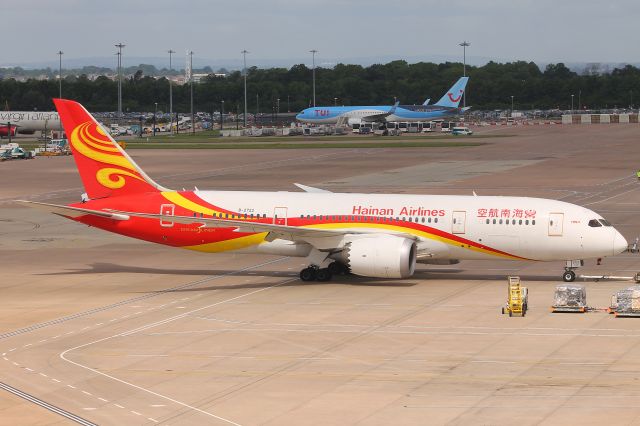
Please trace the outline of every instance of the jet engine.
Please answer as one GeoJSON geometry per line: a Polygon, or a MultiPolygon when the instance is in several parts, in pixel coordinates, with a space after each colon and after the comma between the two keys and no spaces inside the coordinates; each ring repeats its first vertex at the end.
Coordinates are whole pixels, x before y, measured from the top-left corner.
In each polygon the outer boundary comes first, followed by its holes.
{"type": "Polygon", "coordinates": [[[381,235],[360,235],[348,237],[343,250],[332,257],[348,266],[352,274],[363,276],[385,278],[407,278],[414,274],[416,262],[416,243],[410,239],[389,235],[381,235]]]}

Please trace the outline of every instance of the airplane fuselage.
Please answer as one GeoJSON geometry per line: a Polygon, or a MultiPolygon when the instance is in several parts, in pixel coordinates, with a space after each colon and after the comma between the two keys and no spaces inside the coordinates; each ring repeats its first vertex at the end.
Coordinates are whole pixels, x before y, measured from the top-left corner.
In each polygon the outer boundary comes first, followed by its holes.
{"type": "Polygon", "coordinates": [[[317,124],[336,124],[340,118],[356,121],[405,122],[431,121],[458,116],[462,111],[458,108],[454,108],[431,106],[415,105],[417,106],[398,106],[392,114],[388,113],[394,108],[391,106],[351,106],[329,107],[319,107],[307,108],[297,115],[296,119],[302,122],[317,124]],[[369,118],[385,114],[390,114],[376,119],[369,118]]]}
{"type": "MultiPolygon", "coordinates": [[[[387,232],[416,240],[419,259],[493,259],[548,261],[593,258],[616,255],[626,248],[626,240],[608,223],[598,221],[602,216],[583,207],[559,201],[522,197],[319,193],[205,191],[163,192],[100,199],[74,205],[82,208],[140,212],[188,217],[202,217],[284,225],[289,226],[376,233],[387,232]]],[[[206,227],[199,223],[182,224],[164,220],[135,217],[122,221],[89,216],[82,216],[74,220],[109,231],[161,244],[206,252],[238,251],[246,253],[263,253],[292,256],[307,256],[312,248],[308,243],[266,238],[268,233],[238,233],[234,227],[224,228],[206,227]]]]}
{"type": "Polygon", "coordinates": [[[0,125],[7,126],[7,123],[10,123],[12,127],[16,125],[18,133],[24,133],[28,134],[37,131],[54,130],[58,130],[62,129],[60,120],[57,112],[22,111],[0,111],[0,125]]]}

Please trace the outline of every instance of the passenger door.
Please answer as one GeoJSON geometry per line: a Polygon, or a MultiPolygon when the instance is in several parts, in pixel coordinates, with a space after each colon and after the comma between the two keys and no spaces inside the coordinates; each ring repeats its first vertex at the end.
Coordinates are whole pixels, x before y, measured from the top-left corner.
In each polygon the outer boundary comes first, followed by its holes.
{"type": "Polygon", "coordinates": [[[453,211],[452,216],[452,234],[463,234],[467,231],[465,230],[466,226],[466,211],[453,211]]]}
{"type": "Polygon", "coordinates": [[[563,227],[564,213],[549,213],[548,236],[563,236],[563,227]]]}
{"type": "MultiPolygon", "coordinates": [[[[175,210],[175,205],[173,204],[162,204],[160,208],[160,213],[161,215],[165,215],[174,216],[175,210]]],[[[160,226],[165,227],[173,227],[174,223],[175,222],[171,221],[160,219],[160,226]]]]}
{"type": "Polygon", "coordinates": [[[287,224],[287,208],[285,207],[275,207],[274,212],[273,224],[286,226],[287,224]]]}

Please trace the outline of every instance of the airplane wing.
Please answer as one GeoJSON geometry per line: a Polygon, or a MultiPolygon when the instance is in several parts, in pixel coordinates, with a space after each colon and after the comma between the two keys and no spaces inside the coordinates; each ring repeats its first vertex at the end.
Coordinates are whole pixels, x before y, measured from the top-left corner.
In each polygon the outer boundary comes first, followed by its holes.
{"type": "Polygon", "coordinates": [[[399,101],[397,101],[387,113],[375,114],[370,115],[362,117],[362,121],[369,122],[375,122],[386,121],[386,117],[387,117],[395,113],[396,109],[399,105],[399,101]]]}
{"type": "MultiPolygon", "coordinates": [[[[360,234],[380,233],[380,231],[369,229],[346,228],[340,229],[323,229],[311,227],[303,227],[254,222],[250,221],[227,219],[184,216],[178,216],[159,214],[131,212],[117,211],[112,212],[125,216],[130,216],[162,220],[164,222],[171,222],[185,224],[201,224],[202,227],[225,228],[235,228],[235,232],[248,233],[262,233],[266,232],[270,234],[268,240],[272,240],[278,238],[294,241],[307,241],[314,245],[317,238],[336,237],[341,237],[345,235],[360,234]]],[[[402,232],[384,231],[385,234],[400,236],[411,239],[417,239],[413,235],[402,232]]]]}
{"type": "MultiPolygon", "coordinates": [[[[165,222],[172,222],[190,225],[198,223],[201,227],[224,228],[234,228],[235,232],[244,233],[267,233],[266,240],[271,241],[278,239],[282,239],[294,242],[306,242],[321,250],[341,249],[343,245],[343,237],[347,235],[362,234],[377,234],[382,232],[374,229],[360,228],[324,229],[309,227],[300,227],[240,220],[186,216],[180,216],[135,212],[129,212],[113,210],[96,210],[53,204],[20,200],[16,200],[16,202],[72,219],[86,215],[92,215],[104,218],[123,221],[135,217],[161,220],[165,222]]],[[[408,233],[385,230],[384,234],[397,236],[413,240],[418,238],[408,233]]]]}

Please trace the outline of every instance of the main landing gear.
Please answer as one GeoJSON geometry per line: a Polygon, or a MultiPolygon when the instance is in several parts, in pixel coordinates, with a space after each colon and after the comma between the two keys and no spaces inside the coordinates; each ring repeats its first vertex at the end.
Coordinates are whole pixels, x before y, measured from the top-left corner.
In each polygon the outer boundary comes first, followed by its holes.
{"type": "Polygon", "coordinates": [[[321,268],[315,265],[312,265],[300,271],[299,275],[301,280],[306,282],[315,280],[322,282],[330,281],[334,275],[346,274],[348,272],[348,268],[344,265],[337,262],[333,262],[325,268],[321,268]]]}
{"type": "Polygon", "coordinates": [[[580,267],[584,265],[584,260],[570,260],[565,262],[565,271],[562,276],[563,282],[571,282],[575,281],[576,277],[575,270],[580,267]]]}

